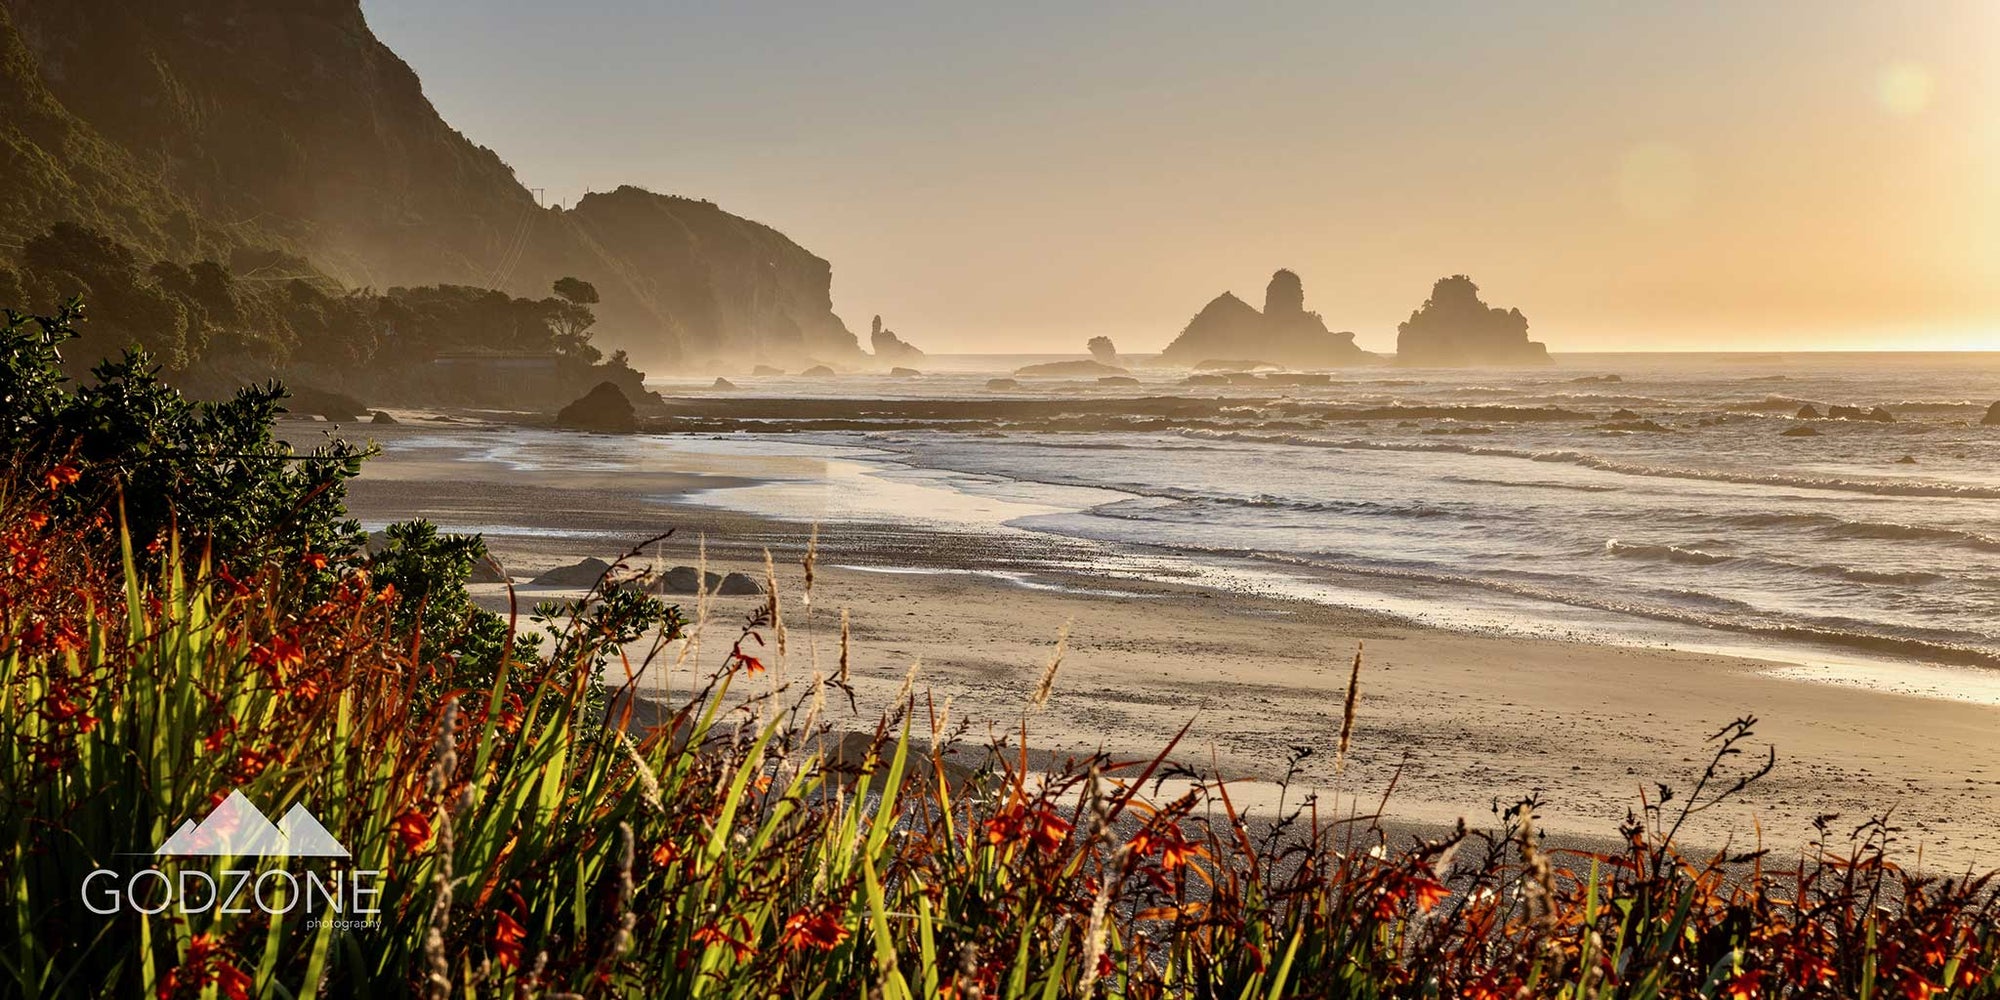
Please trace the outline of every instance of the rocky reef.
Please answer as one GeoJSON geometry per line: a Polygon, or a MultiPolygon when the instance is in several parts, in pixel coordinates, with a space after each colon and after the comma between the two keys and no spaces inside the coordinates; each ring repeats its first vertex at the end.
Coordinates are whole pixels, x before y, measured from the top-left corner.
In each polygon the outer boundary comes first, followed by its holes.
{"type": "Polygon", "coordinates": [[[1304,310],[1302,282],[1294,272],[1282,269],[1275,272],[1266,289],[1264,308],[1261,312],[1228,291],[1216,297],[1200,310],[1162,354],[1162,360],[1191,365],[1210,359],[1226,357],[1254,357],[1283,365],[1324,366],[1362,363],[1374,358],[1354,345],[1354,333],[1329,331],[1318,313],[1304,310]]]}
{"type": "Polygon", "coordinates": [[[1551,363],[1546,346],[1528,339],[1528,320],[1519,310],[1490,307],[1479,298],[1479,290],[1469,277],[1461,274],[1439,279],[1434,285],[1429,299],[1400,326],[1396,364],[1422,366],[1521,365],[1551,363]]]}
{"type": "Polygon", "coordinates": [[[870,338],[871,350],[878,363],[900,364],[917,362],[925,358],[924,352],[900,338],[893,332],[885,327],[881,315],[875,315],[872,321],[870,338]]]}

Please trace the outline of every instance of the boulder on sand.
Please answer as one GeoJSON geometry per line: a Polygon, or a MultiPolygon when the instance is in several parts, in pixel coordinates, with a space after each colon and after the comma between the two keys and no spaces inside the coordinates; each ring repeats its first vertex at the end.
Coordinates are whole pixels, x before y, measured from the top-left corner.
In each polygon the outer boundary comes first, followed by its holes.
{"type": "Polygon", "coordinates": [[[359,420],[363,414],[369,412],[359,400],[345,394],[318,389],[308,386],[290,386],[288,390],[288,398],[280,404],[289,413],[304,415],[314,415],[330,422],[351,422],[359,420]]]}
{"type": "Polygon", "coordinates": [[[637,421],[632,403],[617,385],[607,381],[599,383],[582,397],[566,406],[556,415],[557,426],[566,429],[611,433],[628,433],[637,430],[637,421]]]}
{"type": "Polygon", "coordinates": [[[612,566],[602,560],[592,557],[588,557],[572,565],[555,568],[533,578],[532,585],[573,588],[586,588],[594,586],[612,566]]]}
{"type": "Polygon", "coordinates": [[[735,384],[722,377],[718,377],[710,387],[715,390],[733,390],[737,388],[735,384]]]}
{"type": "Polygon", "coordinates": [[[729,596],[760,594],[764,592],[764,588],[756,579],[739,572],[732,572],[723,577],[714,593],[729,596]]]}
{"type": "Polygon", "coordinates": [[[703,588],[713,592],[722,579],[721,575],[713,572],[704,573],[694,567],[686,566],[675,566],[660,578],[656,589],[663,593],[686,594],[699,593],[703,588]]]}
{"type": "Polygon", "coordinates": [[[498,562],[489,552],[474,560],[469,579],[469,583],[480,584],[507,583],[510,579],[498,562]]]}

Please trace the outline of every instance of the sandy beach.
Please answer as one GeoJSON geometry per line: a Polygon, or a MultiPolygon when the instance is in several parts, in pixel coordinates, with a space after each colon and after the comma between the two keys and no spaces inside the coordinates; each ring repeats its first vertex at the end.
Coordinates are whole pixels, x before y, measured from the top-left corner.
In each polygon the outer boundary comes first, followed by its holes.
{"type": "MultiPolygon", "coordinates": [[[[526,602],[570,592],[526,585],[537,574],[591,555],[610,559],[638,541],[672,528],[675,536],[647,554],[664,566],[693,563],[704,544],[711,569],[759,571],[769,549],[787,597],[790,654],[774,676],[797,682],[833,668],[841,608],[851,613],[858,715],[834,724],[870,725],[919,660],[918,687],[971,726],[970,739],[1020,727],[1025,703],[1066,625],[1068,645],[1052,701],[1030,721],[1030,744],[1049,751],[1149,756],[1185,725],[1179,760],[1244,780],[1242,800],[1269,804],[1294,747],[1310,747],[1291,796],[1313,789],[1340,812],[1373,810],[1394,781],[1385,814],[1405,824],[1490,823],[1493,804],[1538,794],[1549,831],[1587,841],[1616,837],[1618,823],[1662,782],[1686,793],[1708,758],[1704,740],[1737,716],[1758,716],[1756,747],[1776,746],[1777,769],[1740,798],[1689,823],[1690,844],[1797,851],[1813,838],[1812,818],[1831,813],[1836,840],[1877,811],[1892,809],[1906,859],[1944,870],[2000,865],[2000,836],[1990,825],[2000,793],[2000,737],[1993,706],[1815,681],[1809,667],[1703,653],[1475,633],[1428,627],[1383,614],[1151,580],[1101,579],[1068,572],[1064,541],[914,531],[852,521],[823,529],[812,605],[800,602],[808,525],[728,513],[687,494],[814,472],[676,451],[654,438],[588,439],[619,459],[558,472],[492,454],[490,443],[528,431],[473,421],[429,422],[410,414],[403,425],[366,428],[384,448],[350,487],[349,509],[368,526],[424,516],[453,531],[482,531],[526,602]],[[1337,780],[1332,762],[1350,661],[1364,643],[1360,706],[1348,770],[1337,780]]],[[[757,597],[716,598],[702,669],[713,669],[757,597]]],[[[323,425],[290,424],[291,439],[306,444],[323,425]]],[[[504,606],[505,587],[485,585],[481,600],[504,606]]]]}

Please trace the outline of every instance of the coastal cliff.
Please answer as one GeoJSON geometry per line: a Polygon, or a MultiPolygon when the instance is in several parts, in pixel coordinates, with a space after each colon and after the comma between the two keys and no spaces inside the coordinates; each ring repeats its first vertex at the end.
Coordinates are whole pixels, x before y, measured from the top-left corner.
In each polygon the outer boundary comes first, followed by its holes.
{"type": "Polygon", "coordinates": [[[1479,288],[1466,275],[1455,275],[1437,280],[1429,299],[1400,326],[1396,364],[1425,366],[1522,365],[1551,363],[1546,346],[1528,339],[1528,319],[1517,309],[1490,307],[1479,298],[1479,288]]]}
{"type": "Polygon", "coordinates": [[[1266,289],[1265,306],[1261,312],[1227,291],[1209,302],[1162,353],[1162,359],[1187,365],[1218,358],[1246,358],[1286,365],[1317,366],[1352,364],[1373,360],[1373,356],[1355,346],[1353,332],[1330,332],[1317,312],[1304,310],[1302,282],[1294,272],[1282,269],[1275,272],[1266,289]]]}
{"type": "Polygon", "coordinates": [[[302,257],[321,273],[353,288],[457,283],[529,295],[570,274],[599,288],[600,339],[644,363],[676,363],[710,357],[847,359],[861,354],[856,338],[830,310],[830,265],[769,227],[728,214],[713,204],[628,188],[586,197],[567,212],[542,207],[501,158],[453,129],[430,104],[415,73],[372,34],[356,0],[165,0],[138,5],[112,0],[0,0],[0,105],[8,109],[0,176],[0,237],[17,242],[59,220],[85,223],[159,257],[225,256],[231,247],[272,248],[302,257]]]}

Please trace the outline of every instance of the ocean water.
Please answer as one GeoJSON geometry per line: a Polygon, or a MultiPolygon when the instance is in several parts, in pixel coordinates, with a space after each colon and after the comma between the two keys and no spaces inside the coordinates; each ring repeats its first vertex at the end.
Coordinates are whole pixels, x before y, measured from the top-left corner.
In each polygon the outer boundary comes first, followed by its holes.
{"type": "MultiPolygon", "coordinates": [[[[1452,619],[1506,620],[1546,630],[1574,626],[1608,637],[1762,653],[1801,662],[1895,662],[2000,668],[2000,428],[1978,425],[2000,393],[2000,354],[1566,355],[1553,368],[1478,371],[1363,368],[1330,372],[1324,385],[1180,386],[1184,371],[1135,370],[1140,386],[1053,379],[994,394],[984,384],[1019,359],[937,359],[924,379],[740,380],[746,396],[852,399],[853,428],[830,431],[740,421],[723,436],[729,446],[773,453],[806,448],[838,462],[848,485],[838,491],[717,490],[705,501],[801,518],[905,519],[1089,540],[1097,550],[1212,570],[1217,580],[1283,581],[1302,596],[1452,619]],[[1035,404],[1031,413],[930,421],[909,419],[910,401],[999,399],[1035,404]],[[1895,421],[1794,420],[1801,406],[1885,407],[1895,421]],[[871,481],[898,491],[887,501],[854,484],[871,481]],[[1801,425],[1820,432],[1807,438],[1780,433],[1801,425]]],[[[671,396],[694,385],[659,384],[671,396]]]]}

